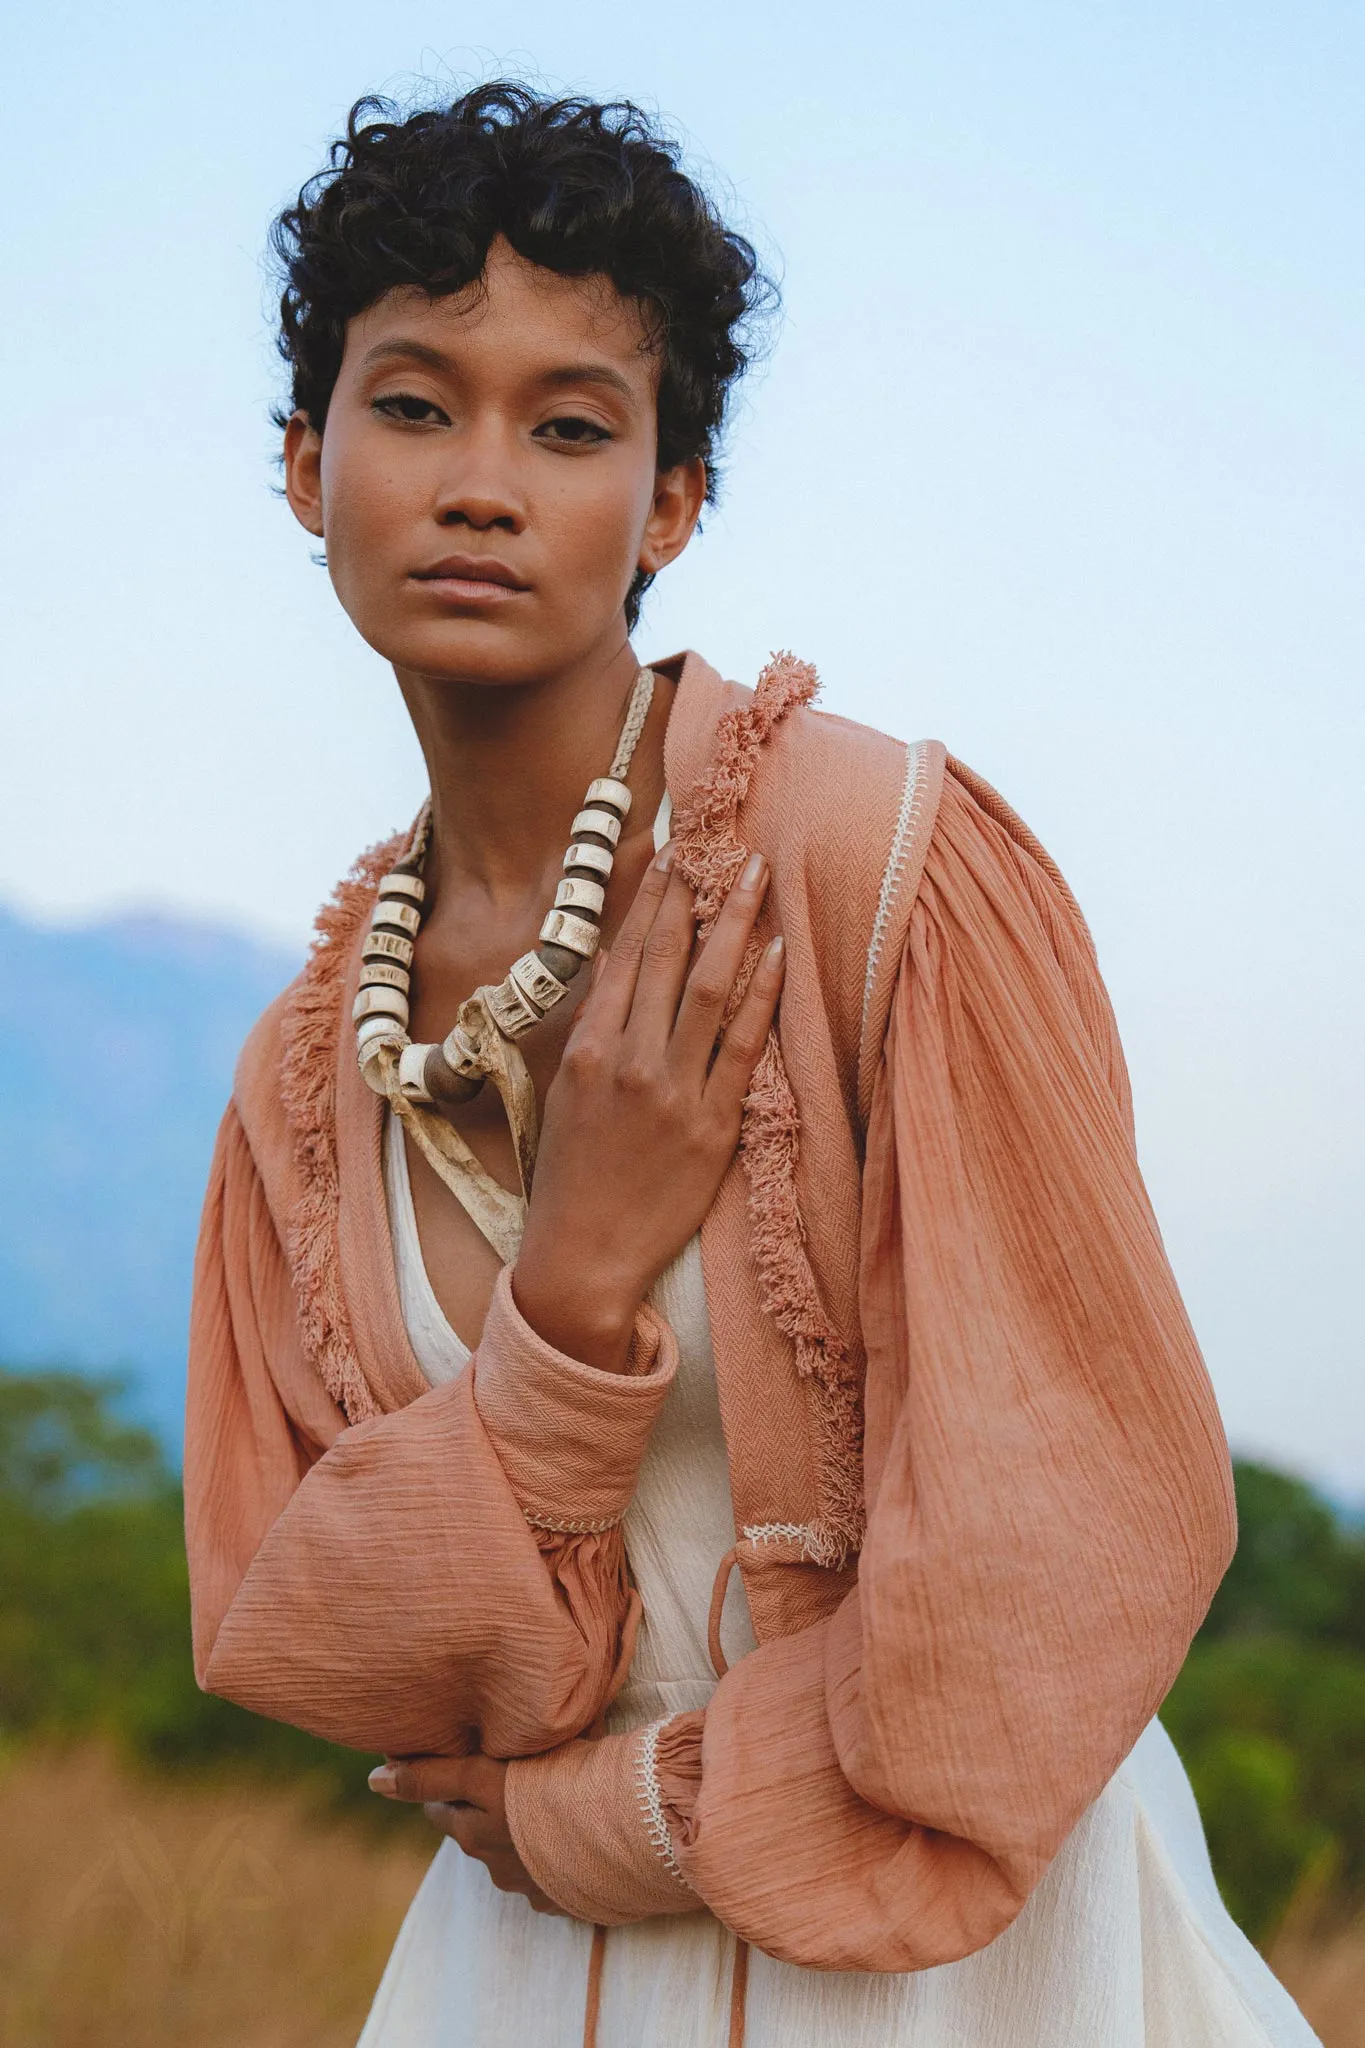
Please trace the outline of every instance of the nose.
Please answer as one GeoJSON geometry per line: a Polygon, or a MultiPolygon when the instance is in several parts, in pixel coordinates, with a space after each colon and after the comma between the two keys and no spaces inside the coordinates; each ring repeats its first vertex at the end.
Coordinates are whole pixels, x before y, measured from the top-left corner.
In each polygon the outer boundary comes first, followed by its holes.
{"type": "Polygon", "coordinates": [[[433,510],[438,524],[445,528],[469,527],[478,531],[499,530],[514,534],[523,530],[526,522],[526,508],[516,472],[515,451],[504,434],[491,422],[459,438],[440,484],[433,510]]]}

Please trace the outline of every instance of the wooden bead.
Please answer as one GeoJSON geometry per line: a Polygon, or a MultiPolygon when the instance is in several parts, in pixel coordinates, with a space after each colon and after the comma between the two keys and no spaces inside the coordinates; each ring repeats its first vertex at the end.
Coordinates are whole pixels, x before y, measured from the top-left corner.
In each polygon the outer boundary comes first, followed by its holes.
{"type": "Polygon", "coordinates": [[[359,988],[386,986],[398,989],[406,995],[410,987],[410,977],[406,967],[389,961],[372,961],[363,961],[358,984],[359,988]]]}
{"type": "Polygon", "coordinates": [[[386,987],[361,988],[355,999],[352,1013],[353,1021],[358,1025],[368,1019],[381,1016],[394,1020],[406,1030],[409,1019],[409,1007],[407,995],[403,991],[386,987]]]}
{"type": "Polygon", "coordinates": [[[415,938],[420,927],[422,913],[414,904],[392,898],[377,901],[372,914],[371,923],[373,927],[389,927],[415,938]]]}
{"type": "Polygon", "coordinates": [[[469,1101],[478,1093],[483,1084],[483,1076],[458,1073],[447,1062],[442,1045],[426,1048],[426,1059],[423,1069],[423,1081],[433,1101],[454,1106],[469,1101]]]}
{"type": "Polygon", "coordinates": [[[580,972],[584,964],[584,957],[559,944],[540,944],[536,950],[536,956],[547,972],[566,985],[580,972]]]}
{"type": "Polygon", "coordinates": [[[585,835],[597,835],[605,839],[614,848],[618,845],[622,828],[621,820],[612,812],[603,808],[590,808],[580,811],[574,818],[570,836],[575,840],[585,835]]]}
{"type": "Polygon", "coordinates": [[[403,1048],[398,1064],[398,1081],[400,1090],[406,1100],[422,1105],[431,1105],[434,1100],[426,1086],[424,1072],[428,1055],[437,1048],[424,1044],[409,1044],[403,1048]]]}
{"type": "Polygon", "coordinates": [[[600,883],[581,876],[571,876],[562,880],[557,886],[553,907],[583,910],[599,917],[605,904],[605,887],[600,883]]]}
{"type": "Polygon", "coordinates": [[[362,962],[385,958],[396,962],[402,966],[410,966],[415,950],[414,941],[408,937],[394,932],[373,930],[366,935],[362,951],[362,962]]]}
{"type": "Polygon", "coordinates": [[[419,905],[425,901],[425,882],[418,876],[395,871],[385,876],[378,885],[379,898],[393,897],[404,898],[419,905]]]}
{"type": "Polygon", "coordinates": [[[540,939],[547,944],[563,947],[585,959],[591,959],[596,952],[600,939],[600,929],[583,917],[567,910],[555,909],[549,913],[541,928],[540,939]]]}
{"type": "Polygon", "coordinates": [[[529,1004],[542,1015],[557,1004],[568,993],[565,984],[543,964],[535,952],[527,952],[514,962],[509,972],[529,1004]]]}
{"type": "Polygon", "coordinates": [[[589,871],[606,879],[610,877],[614,864],[614,856],[604,848],[587,842],[575,842],[570,845],[564,857],[563,865],[566,872],[577,869],[589,871]]]}
{"type": "Polygon", "coordinates": [[[631,792],[625,783],[610,776],[594,780],[590,785],[585,796],[585,805],[604,804],[617,812],[623,820],[628,814],[631,806],[631,792]]]}

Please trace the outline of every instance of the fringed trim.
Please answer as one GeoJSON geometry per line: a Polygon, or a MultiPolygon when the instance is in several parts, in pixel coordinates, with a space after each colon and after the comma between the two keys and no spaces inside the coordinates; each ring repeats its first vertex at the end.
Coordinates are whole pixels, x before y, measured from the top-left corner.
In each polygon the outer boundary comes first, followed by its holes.
{"type": "MultiPolygon", "coordinates": [[[[740,1147],[749,1184],[749,1211],[762,1307],[794,1345],[798,1372],[810,1382],[821,1512],[818,1525],[807,1531],[808,1554],[823,1565],[840,1566],[861,1543],[864,1519],[861,1476],[862,1400],[850,1351],[827,1315],[809,1258],[797,1191],[800,1118],[775,1031],[763,1048],[745,1104],[740,1147]]],[[[675,820],[675,865],[694,891],[700,931],[708,931],[750,853],[736,833],[736,818],[764,743],[786,713],[813,700],[819,686],[815,669],[785,652],[769,661],[748,704],[725,713],[718,722],[712,764],[680,807],[675,820]]],[[[752,948],[739,987],[746,986],[758,949],[752,948]]]]}
{"type": "Polygon", "coordinates": [[[353,1425],[380,1412],[358,1359],[340,1280],[336,1073],[344,980],[353,942],[374,901],[379,880],[402,854],[408,835],[399,835],[363,854],[318,914],[310,957],[284,1014],[281,1102],[293,1135],[299,1194],[286,1245],[297,1300],[303,1346],[327,1390],[353,1425]]]}

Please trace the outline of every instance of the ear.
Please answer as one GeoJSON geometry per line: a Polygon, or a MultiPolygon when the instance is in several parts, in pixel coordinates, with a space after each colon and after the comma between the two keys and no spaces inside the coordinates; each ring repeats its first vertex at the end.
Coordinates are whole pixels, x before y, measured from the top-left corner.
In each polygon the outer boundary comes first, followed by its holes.
{"type": "Polygon", "coordinates": [[[694,458],[669,470],[657,472],[653,499],[642,538],[638,558],[638,568],[651,576],[656,574],[679,555],[692,537],[705,500],[706,468],[700,458],[694,458]]]}
{"type": "Polygon", "coordinates": [[[286,498],[296,518],[307,531],[318,537],[324,536],[321,471],[322,436],[310,423],[301,411],[295,411],[286,422],[283,455],[286,498]]]}

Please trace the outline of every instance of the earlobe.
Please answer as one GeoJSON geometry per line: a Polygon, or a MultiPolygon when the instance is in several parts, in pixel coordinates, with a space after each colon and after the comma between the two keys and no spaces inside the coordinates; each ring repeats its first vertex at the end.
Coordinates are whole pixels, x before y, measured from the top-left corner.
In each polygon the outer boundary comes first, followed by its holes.
{"type": "Polygon", "coordinates": [[[283,454],[285,495],[296,518],[307,531],[320,538],[324,534],[321,476],[321,458],[322,438],[303,413],[295,411],[285,425],[283,454]]]}

